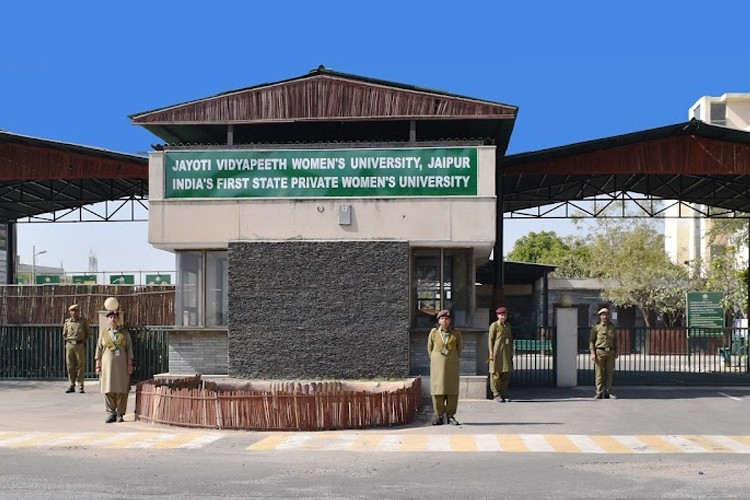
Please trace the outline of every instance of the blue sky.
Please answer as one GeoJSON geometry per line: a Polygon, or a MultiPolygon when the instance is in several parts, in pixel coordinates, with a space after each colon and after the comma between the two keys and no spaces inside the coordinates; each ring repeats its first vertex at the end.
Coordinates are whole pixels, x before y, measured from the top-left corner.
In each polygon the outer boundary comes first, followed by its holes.
{"type": "MultiPolygon", "coordinates": [[[[236,89],[298,76],[322,64],[334,70],[415,85],[520,106],[509,150],[511,154],[573,143],[686,121],[688,108],[701,96],[750,91],[750,53],[747,36],[750,1],[575,1],[413,2],[277,1],[273,2],[215,1],[42,2],[31,0],[4,4],[0,28],[0,128],[16,133],[134,153],[147,152],[159,139],[130,122],[127,115],[236,89]]],[[[32,246],[47,251],[36,260],[39,265],[64,265],[68,271],[86,271],[90,251],[98,256],[100,271],[173,270],[174,256],[148,246],[146,223],[90,224],[20,224],[18,249],[22,262],[31,262],[32,246]]],[[[530,230],[571,233],[571,225],[554,221],[534,222],[508,222],[505,247],[530,230]]]]}

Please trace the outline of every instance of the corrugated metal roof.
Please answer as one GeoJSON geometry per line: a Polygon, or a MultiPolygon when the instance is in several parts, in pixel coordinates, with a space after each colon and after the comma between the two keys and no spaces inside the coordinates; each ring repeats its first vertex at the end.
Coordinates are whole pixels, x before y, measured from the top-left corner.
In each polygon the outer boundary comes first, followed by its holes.
{"type": "Polygon", "coordinates": [[[146,199],[148,194],[148,158],[109,150],[12,133],[7,131],[0,131],[0,222],[8,222],[63,210],[72,210],[83,206],[111,200],[134,199],[146,199]]]}

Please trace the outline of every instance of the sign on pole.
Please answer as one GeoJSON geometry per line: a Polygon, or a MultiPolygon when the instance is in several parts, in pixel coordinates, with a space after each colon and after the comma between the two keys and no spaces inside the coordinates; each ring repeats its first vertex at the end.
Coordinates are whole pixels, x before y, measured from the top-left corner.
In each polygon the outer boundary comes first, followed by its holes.
{"type": "Polygon", "coordinates": [[[687,292],[687,324],[688,328],[720,329],[724,327],[724,310],[721,304],[725,295],[721,292],[687,292]]]}
{"type": "Polygon", "coordinates": [[[167,274],[166,275],[158,274],[146,274],[146,285],[164,285],[171,284],[171,276],[167,274]]]}
{"type": "Polygon", "coordinates": [[[36,275],[35,283],[39,285],[39,284],[43,285],[48,284],[58,284],[62,281],[60,275],[46,274],[48,275],[36,275]]]}
{"type": "Polygon", "coordinates": [[[135,276],[130,274],[126,275],[123,274],[119,275],[110,275],[109,279],[110,283],[114,285],[134,285],[135,281],[135,276]]]}
{"type": "Polygon", "coordinates": [[[72,278],[72,282],[78,284],[96,284],[97,280],[96,275],[74,275],[72,278]]]}

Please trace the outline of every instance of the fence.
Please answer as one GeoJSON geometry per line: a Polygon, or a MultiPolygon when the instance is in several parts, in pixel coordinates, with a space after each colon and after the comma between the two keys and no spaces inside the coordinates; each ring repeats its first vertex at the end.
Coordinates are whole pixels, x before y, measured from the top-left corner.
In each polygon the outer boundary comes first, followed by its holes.
{"type": "MultiPolygon", "coordinates": [[[[618,385],[743,385],[750,382],[748,350],[748,330],[740,328],[709,329],[661,328],[618,329],[619,356],[615,363],[615,380],[618,385]]],[[[594,365],[588,350],[588,340],[590,328],[580,328],[578,334],[579,343],[578,368],[578,385],[594,385],[594,365]]]]}
{"type": "MultiPolygon", "coordinates": [[[[48,380],[67,379],[64,343],[61,324],[55,325],[0,325],[0,378],[13,379],[33,379],[48,380]]],[[[134,382],[152,378],[155,374],[168,372],[168,332],[162,327],[129,327],[134,351],[134,372],[130,379],[134,382]]],[[[96,334],[87,341],[85,378],[96,378],[93,361],[96,339],[96,334]]]]}
{"type": "Polygon", "coordinates": [[[392,390],[377,390],[371,383],[371,389],[355,388],[342,381],[314,382],[251,383],[235,388],[218,386],[214,383],[202,381],[198,378],[168,381],[151,380],[140,382],[136,388],[136,420],[190,427],[251,430],[299,430],[306,431],[400,425],[413,421],[421,404],[421,379],[417,377],[392,390]]]}
{"type": "Polygon", "coordinates": [[[98,312],[104,309],[103,304],[105,299],[111,295],[117,298],[129,324],[138,325],[174,325],[175,317],[174,301],[175,293],[173,285],[152,286],[99,285],[0,285],[0,325],[28,325],[61,324],[68,316],[68,307],[75,302],[80,306],[81,317],[88,318],[92,323],[96,320],[98,312]]]}

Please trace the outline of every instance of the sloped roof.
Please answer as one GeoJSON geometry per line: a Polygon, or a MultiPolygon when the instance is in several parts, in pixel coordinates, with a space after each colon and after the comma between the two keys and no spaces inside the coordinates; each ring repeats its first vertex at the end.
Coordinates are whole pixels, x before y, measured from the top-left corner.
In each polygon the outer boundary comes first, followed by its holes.
{"type": "MultiPolygon", "coordinates": [[[[417,133],[427,134],[427,139],[446,138],[493,138],[504,153],[518,109],[514,106],[419,87],[332,71],[322,66],[302,76],[222,93],[218,95],[130,115],[133,124],[142,126],[169,143],[213,144],[225,142],[227,125],[235,125],[236,144],[256,140],[282,143],[292,140],[299,141],[378,140],[384,135],[375,122],[388,122],[383,125],[393,128],[393,122],[432,122],[424,127],[418,126],[417,133]],[[305,124],[314,126],[319,133],[322,122],[328,124],[323,133],[311,134],[305,124]],[[367,122],[368,126],[358,129],[352,122],[367,122]]],[[[404,129],[407,138],[408,126],[404,129]]],[[[392,139],[386,134],[385,140],[392,139]]]]}
{"type": "Polygon", "coordinates": [[[134,198],[146,199],[148,194],[148,158],[104,149],[44,139],[0,130],[0,223],[7,222],[62,210],[70,210],[98,202],[134,198]]]}

